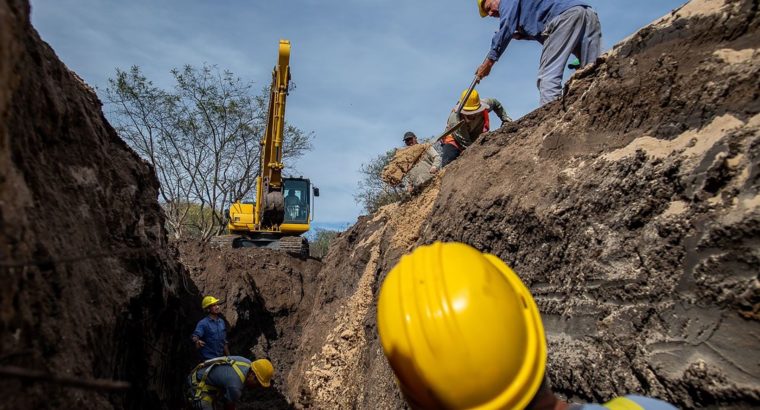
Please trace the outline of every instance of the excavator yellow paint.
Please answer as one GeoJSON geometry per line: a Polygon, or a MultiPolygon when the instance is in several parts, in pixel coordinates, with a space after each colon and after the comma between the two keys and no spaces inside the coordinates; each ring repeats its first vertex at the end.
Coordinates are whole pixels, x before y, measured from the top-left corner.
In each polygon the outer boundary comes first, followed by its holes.
{"type": "Polygon", "coordinates": [[[318,197],[318,190],[312,187],[310,181],[304,178],[288,178],[281,176],[285,166],[282,160],[283,133],[285,120],[285,109],[290,77],[289,61],[291,48],[289,40],[280,40],[277,65],[273,70],[270,92],[266,131],[261,141],[260,173],[256,180],[256,203],[235,202],[230,206],[228,229],[232,235],[240,235],[233,240],[233,246],[253,246],[274,248],[302,254],[308,254],[308,244],[305,239],[298,236],[309,230],[312,218],[311,193],[318,197]]]}

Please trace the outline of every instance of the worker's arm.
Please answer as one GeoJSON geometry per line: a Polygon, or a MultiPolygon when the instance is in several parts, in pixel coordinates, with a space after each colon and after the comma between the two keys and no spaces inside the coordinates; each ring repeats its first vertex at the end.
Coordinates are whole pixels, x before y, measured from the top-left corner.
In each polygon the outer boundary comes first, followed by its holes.
{"type": "Polygon", "coordinates": [[[429,158],[433,165],[431,167],[429,171],[432,174],[436,173],[441,167],[442,162],[442,158],[439,152],[434,147],[435,141],[427,150],[427,154],[429,158]]]}
{"type": "Polygon", "coordinates": [[[225,357],[226,356],[230,356],[229,347],[228,348],[228,343],[225,341],[223,349],[225,357]]]}
{"type": "Polygon", "coordinates": [[[495,113],[501,121],[502,123],[507,122],[511,122],[512,120],[508,115],[502,104],[498,100],[494,98],[486,98],[482,100],[490,107],[491,111],[495,113]]]}
{"type": "Polygon", "coordinates": [[[503,1],[499,4],[500,22],[499,29],[492,38],[491,47],[484,61],[476,70],[476,75],[481,79],[489,75],[492,67],[499,59],[507,47],[518,27],[518,15],[517,11],[519,2],[503,1]]]}
{"type": "Polygon", "coordinates": [[[203,326],[203,321],[199,321],[193,333],[192,334],[191,339],[197,350],[206,345],[202,339],[205,334],[205,326],[203,326]]]}

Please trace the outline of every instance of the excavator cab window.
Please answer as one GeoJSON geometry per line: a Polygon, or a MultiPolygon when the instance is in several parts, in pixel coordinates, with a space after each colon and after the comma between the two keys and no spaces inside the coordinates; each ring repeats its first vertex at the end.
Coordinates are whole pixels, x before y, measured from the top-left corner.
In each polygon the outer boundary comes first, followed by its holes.
{"type": "Polygon", "coordinates": [[[284,179],[284,196],[285,214],[284,223],[294,223],[303,224],[308,223],[309,209],[310,201],[309,197],[310,189],[310,184],[308,180],[300,179],[284,179]]]}

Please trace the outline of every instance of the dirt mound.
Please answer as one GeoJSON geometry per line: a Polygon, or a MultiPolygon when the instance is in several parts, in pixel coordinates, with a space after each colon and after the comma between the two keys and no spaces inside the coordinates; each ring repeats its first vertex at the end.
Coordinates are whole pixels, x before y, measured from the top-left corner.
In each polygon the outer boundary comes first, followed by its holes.
{"type": "Polygon", "coordinates": [[[548,374],[555,388],[576,401],[601,401],[626,393],[653,395],[685,408],[709,407],[742,408],[760,406],[760,323],[757,316],[760,305],[760,123],[757,85],[760,81],[760,35],[756,1],[694,1],[633,35],[605,56],[598,64],[575,74],[564,98],[482,137],[448,168],[444,176],[413,201],[390,206],[360,221],[333,244],[320,274],[314,312],[304,330],[298,359],[288,377],[293,388],[289,393],[301,407],[396,408],[404,407],[377,340],[374,301],[380,283],[399,256],[415,245],[441,240],[463,241],[505,259],[531,287],[542,314],[550,348],[548,374]]]}
{"type": "MultiPolygon", "coordinates": [[[[293,364],[301,334],[313,306],[318,275],[323,264],[315,259],[300,259],[283,252],[265,249],[245,248],[234,249],[213,247],[194,242],[183,242],[178,244],[183,265],[187,267],[201,295],[212,295],[224,301],[223,314],[231,326],[228,335],[231,353],[247,357],[268,358],[274,365],[276,370],[273,387],[264,393],[247,394],[239,408],[262,409],[289,408],[289,404],[283,393],[288,389],[287,373],[293,364]]],[[[194,320],[200,320],[200,314],[194,320]]]]}
{"type": "Polygon", "coordinates": [[[403,178],[419,160],[423,153],[431,146],[428,142],[423,144],[417,144],[406,148],[398,149],[391,160],[382,171],[381,177],[383,181],[393,186],[400,184],[403,178]]]}
{"type": "Polygon", "coordinates": [[[82,390],[51,383],[4,378],[0,391],[3,408],[26,409],[68,408],[89,409],[128,408],[158,408],[175,400],[190,353],[188,344],[178,343],[178,337],[191,331],[187,314],[199,308],[184,306],[181,297],[196,293],[187,277],[176,262],[176,254],[167,246],[162,213],[157,201],[157,182],[152,170],[123,143],[101,115],[101,105],[93,91],[63,65],[30,25],[28,1],[0,1],[0,278],[0,367],[13,366],[81,381],[104,379],[130,382],[129,391],[82,390]]]}

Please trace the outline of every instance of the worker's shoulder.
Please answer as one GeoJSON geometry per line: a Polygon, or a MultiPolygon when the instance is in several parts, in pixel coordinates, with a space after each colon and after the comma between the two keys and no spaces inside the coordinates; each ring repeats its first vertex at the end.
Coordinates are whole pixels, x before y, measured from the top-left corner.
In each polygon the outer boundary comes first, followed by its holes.
{"type": "Polygon", "coordinates": [[[500,106],[501,104],[499,100],[495,98],[491,97],[485,97],[487,98],[482,98],[481,101],[490,107],[496,106],[500,106]]]}
{"type": "Polygon", "coordinates": [[[585,404],[570,408],[585,410],[677,410],[676,407],[664,401],[648,397],[633,395],[626,395],[626,396],[613,399],[603,405],[597,404],[585,404]]]}
{"type": "Polygon", "coordinates": [[[251,360],[241,356],[228,356],[230,359],[236,362],[243,362],[249,364],[251,363],[251,360]]]}
{"type": "Polygon", "coordinates": [[[205,316],[199,320],[197,324],[200,326],[201,325],[208,325],[210,322],[210,318],[209,316],[205,316]]]}

